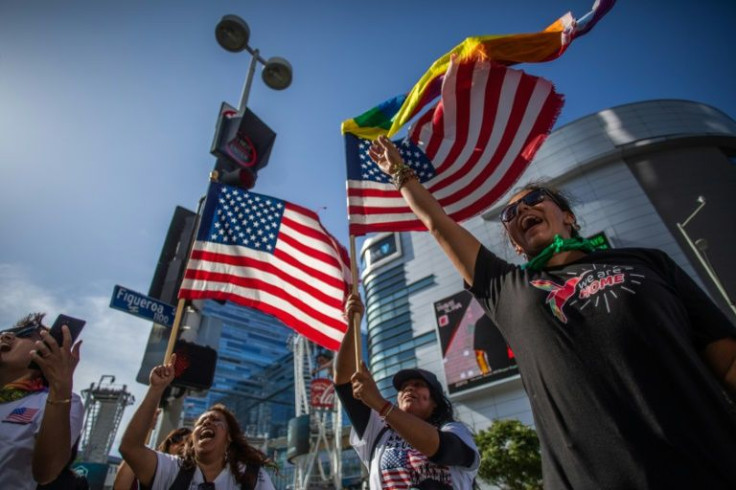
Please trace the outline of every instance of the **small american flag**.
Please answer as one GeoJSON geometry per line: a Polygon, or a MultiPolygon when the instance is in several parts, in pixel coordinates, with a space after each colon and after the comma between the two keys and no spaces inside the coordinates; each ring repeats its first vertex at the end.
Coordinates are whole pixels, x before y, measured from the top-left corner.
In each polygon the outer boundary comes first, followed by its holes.
{"type": "Polygon", "coordinates": [[[31,422],[36,413],[38,413],[39,409],[33,408],[24,407],[20,407],[13,410],[3,421],[4,422],[14,423],[21,424],[26,424],[31,422]]]}
{"type": "MultiPolygon", "coordinates": [[[[419,117],[409,129],[406,139],[395,141],[407,164],[415,170],[420,180],[438,200],[448,214],[457,221],[465,220],[482,212],[508,191],[524,170],[552,127],[563,104],[562,96],[556,93],[550,82],[489,61],[452,62],[443,81],[439,103],[419,117]]],[[[348,211],[350,222],[350,233],[357,236],[372,232],[391,231],[413,231],[425,229],[387,177],[368,156],[369,141],[346,133],[348,211]]]]}
{"type": "Polygon", "coordinates": [[[227,300],[274,315],[286,325],[326,348],[337,350],[348,326],[342,312],[345,298],[350,289],[351,276],[347,251],[322,226],[316,213],[297,205],[275,198],[211,182],[197,237],[178,296],[184,299],[212,299],[227,300]]]}

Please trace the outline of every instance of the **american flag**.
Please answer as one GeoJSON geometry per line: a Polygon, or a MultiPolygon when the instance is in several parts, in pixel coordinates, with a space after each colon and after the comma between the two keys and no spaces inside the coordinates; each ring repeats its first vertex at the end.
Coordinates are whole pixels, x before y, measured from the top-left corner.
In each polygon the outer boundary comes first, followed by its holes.
{"type": "Polygon", "coordinates": [[[348,252],[322,226],[316,213],[297,205],[275,198],[211,182],[197,237],[178,296],[185,299],[212,299],[227,300],[274,315],[286,325],[326,348],[337,350],[347,328],[343,313],[344,300],[350,289],[350,273],[348,252]]]}
{"type": "MultiPolygon", "coordinates": [[[[564,101],[548,81],[490,61],[469,60],[450,64],[442,85],[439,103],[419,117],[409,129],[406,138],[395,141],[407,164],[414,168],[420,180],[435,197],[454,220],[461,221],[479,214],[506,193],[526,168],[553,125],[564,101]]],[[[386,176],[368,156],[369,141],[346,133],[348,211],[350,222],[350,233],[357,236],[372,232],[425,230],[424,227],[386,176]]]]}
{"type": "MultiPolygon", "coordinates": [[[[403,443],[396,447],[387,447],[381,459],[381,481],[383,489],[406,489],[415,488],[420,483],[426,480],[432,480],[436,483],[450,483],[451,479],[447,467],[436,465],[428,461],[427,457],[419,451],[403,443]]],[[[443,485],[436,488],[445,488],[443,485]]],[[[448,484],[447,489],[452,487],[448,484]]]]}
{"type": "Polygon", "coordinates": [[[39,410],[35,408],[20,407],[13,410],[3,421],[4,422],[23,424],[26,424],[31,422],[33,418],[39,410]]]}

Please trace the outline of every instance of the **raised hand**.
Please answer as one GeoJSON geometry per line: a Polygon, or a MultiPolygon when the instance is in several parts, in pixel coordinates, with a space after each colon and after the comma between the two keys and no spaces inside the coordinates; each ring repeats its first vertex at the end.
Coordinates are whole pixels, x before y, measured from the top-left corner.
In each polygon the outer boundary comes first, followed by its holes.
{"type": "Polygon", "coordinates": [[[351,380],[353,394],[354,398],[360,400],[369,407],[375,410],[379,410],[383,405],[385,401],[377,387],[376,383],[364,362],[362,362],[360,369],[352,375],[351,380]]]}
{"type": "Polygon", "coordinates": [[[80,358],[81,341],[77,342],[72,346],[72,340],[68,326],[62,325],[62,331],[63,341],[60,347],[57,342],[47,331],[42,329],[40,333],[42,340],[36,342],[36,349],[33,354],[33,359],[39,367],[49,384],[50,391],[54,394],[58,394],[67,399],[71,394],[73,382],[73,374],[80,358]]]}
{"type": "Polygon", "coordinates": [[[347,321],[352,321],[353,316],[357,313],[362,317],[364,310],[364,306],[361,299],[360,295],[352,293],[348,295],[347,300],[345,306],[345,317],[349,320],[347,321]]]}
{"type": "Polygon", "coordinates": [[[382,171],[390,175],[395,174],[398,168],[402,166],[404,162],[398,150],[391,140],[385,136],[381,136],[373,141],[369,150],[369,155],[382,171]]]}
{"type": "Polygon", "coordinates": [[[165,388],[172,382],[175,376],[175,370],[174,368],[176,360],[176,354],[172,354],[168,363],[156,366],[152,370],[149,376],[149,384],[151,388],[165,388]]]}

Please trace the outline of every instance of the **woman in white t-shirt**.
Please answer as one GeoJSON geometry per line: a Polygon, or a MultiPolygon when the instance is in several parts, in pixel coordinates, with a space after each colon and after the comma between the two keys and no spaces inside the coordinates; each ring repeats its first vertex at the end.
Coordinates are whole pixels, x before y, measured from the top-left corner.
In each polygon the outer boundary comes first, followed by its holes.
{"type": "Polygon", "coordinates": [[[251,490],[271,490],[275,488],[263,467],[275,467],[274,463],[248,443],[236,418],[224,405],[216,404],[199,417],[180,456],[155,451],[145,446],[148,427],[165,389],[174,380],[176,356],[172,354],[171,363],[155,367],[151,372],[148,392],[125,431],[120,448],[120,452],[137,477],[141,484],[153,490],[206,488],[220,490],[246,489],[251,490]]]}
{"type": "MultiPolygon", "coordinates": [[[[471,489],[480,464],[480,456],[471,433],[465,425],[454,420],[452,404],[444,394],[441,384],[434,374],[423,369],[404,369],[394,375],[393,384],[397,391],[397,405],[388,401],[382,396],[364,363],[358,370],[355,359],[353,321],[350,325],[342,342],[335,365],[335,388],[352,423],[351,443],[369,472],[370,490],[385,489],[464,490],[471,489]]],[[[356,313],[362,314],[363,306],[358,295],[350,295],[345,309],[349,319],[356,313]]]]}
{"type": "Polygon", "coordinates": [[[48,332],[48,328],[41,323],[45,314],[35,313],[23,318],[13,327],[0,333],[0,489],[35,489],[37,485],[50,484],[64,471],[70,459],[72,447],[80,436],[84,411],[79,395],[72,393],[74,371],[79,361],[81,342],[73,343],[68,327],[62,327],[63,341],[61,346],[48,332]],[[33,360],[39,368],[28,367],[33,360]]]}

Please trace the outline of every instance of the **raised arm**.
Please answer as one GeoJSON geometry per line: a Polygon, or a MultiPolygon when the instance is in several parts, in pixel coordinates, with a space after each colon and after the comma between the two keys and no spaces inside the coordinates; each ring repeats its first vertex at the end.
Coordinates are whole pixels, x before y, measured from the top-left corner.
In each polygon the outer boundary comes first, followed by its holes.
{"type": "Polygon", "coordinates": [[[43,417],[34,447],[32,462],[33,479],[40,484],[45,484],[54,480],[66,466],[70,458],[73,440],[78,434],[71,434],[71,420],[73,373],[79,361],[79,353],[81,342],[77,342],[73,347],[70,332],[65,324],[62,328],[63,341],[61,347],[47,331],[41,331],[42,340],[37,343],[33,358],[40,368],[49,383],[49,391],[43,417]]]}
{"type": "MultiPolygon", "coordinates": [[[[440,204],[428,190],[415,178],[410,178],[405,181],[399,190],[409,206],[430,232],[466,282],[472,286],[476,259],[480,246],[480,242],[464,228],[448,216],[440,204]]],[[[374,141],[369,152],[370,156],[383,171],[392,176],[400,172],[405,163],[393,143],[387,137],[383,136],[374,141]]]]}
{"type": "Polygon", "coordinates": [[[348,328],[343,339],[334,362],[334,384],[339,385],[349,383],[353,374],[357,371],[355,351],[355,332],[359,327],[364,308],[359,295],[354,295],[349,295],[346,303],[345,312],[348,322],[348,328]],[[354,316],[357,315],[357,320],[354,316]]]}
{"type": "MultiPolygon", "coordinates": [[[[385,419],[395,431],[407,442],[417,450],[430,457],[436,454],[440,446],[440,439],[438,429],[431,424],[412,414],[403,411],[396,407],[389,412],[385,419]]],[[[364,365],[352,377],[353,396],[375,411],[378,412],[387,404],[387,400],[382,396],[371,374],[364,365]]]]}
{"type": "Polygon", "coordinates": [[[156,452],[145,446],[151,421],[155,415],[162,395],[168,385],[173,381],[175,373],[174,367],[176,360],[176,355],[172,354],[169,364],[159,365],[152,369],[149,378],[149,388],[142,402],[136,411],[123,436],[119,450],[124,459],[138,479],[141,484],[147,487],[151,486],[156,471],[157,461],[156,452]]]}

